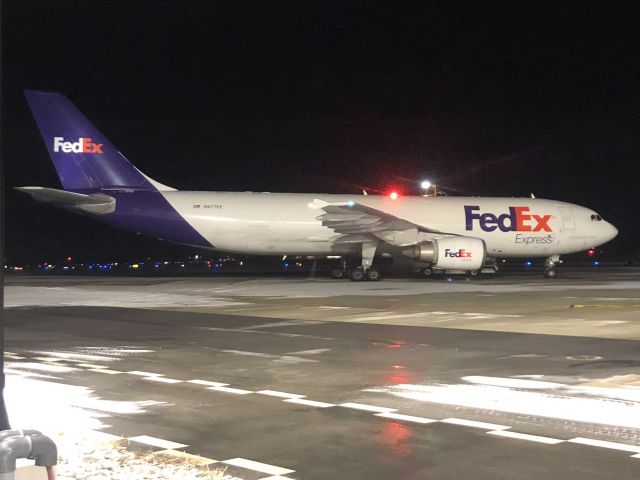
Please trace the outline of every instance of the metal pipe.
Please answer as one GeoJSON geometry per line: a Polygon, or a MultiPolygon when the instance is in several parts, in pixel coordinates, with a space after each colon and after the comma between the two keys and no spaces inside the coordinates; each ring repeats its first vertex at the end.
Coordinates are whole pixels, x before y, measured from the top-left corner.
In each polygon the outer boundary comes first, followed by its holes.
{"type": "Polygon", "coordinates": [[[16,467],[16,459],[23,458],[35,459],[35,466],[40,466],[47,467],[47,473],[49,478],[55,478],[52,467],[57,464],[57,448],[54,442],[50,438],[35,430],[12,430],[0,432],[0,480],[13,480],[16,467]]]}

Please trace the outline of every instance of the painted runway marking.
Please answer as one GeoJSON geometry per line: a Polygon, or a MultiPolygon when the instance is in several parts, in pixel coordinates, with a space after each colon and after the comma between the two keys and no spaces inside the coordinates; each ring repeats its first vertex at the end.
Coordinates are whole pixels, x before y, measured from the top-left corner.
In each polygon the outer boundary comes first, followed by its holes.
{"type": "Polygon", "coordinates": [[[306,395],[302,395],[270,390],[262,390],[255,393],[270,396],[284,398],[297,399],[306,397],[304,396],[306,395]]]}
{"type": "Polygon", "coordinates": [[[145,377],[157,377],[164,376],[163,374],[159,374],[150,372],[140,371],[128,371],[127,374],[145,377]]]}
{"type": "Polygon", "coordinates": [[[210,387],[209,390],[211,390],[228,393],[243,395],[254,393],[253,391],[245,390],[241,389],[222,386],[217,386],[219,387],[210,387]]]}
{"type": "Polygon", "coordinates": [[[112,375],[119,374],[125,373],[124,372],[113,370],[106,368],[98,368],[94,369],[89,369],[87,370],[95,372],[99,373],[110,374],[112,375]]]}
{"type": "Polygon", "coordinates": [[[640,304],[574,304],[569,308],[596,308],[613,309],[636,308],[640,308],[640,304]]]}
{"type": "Polygon", "coordinates": [[[284,475],[295,472],[295,470],[288,469],[268,464],[258,462],[242,458],[234,458],[221,462],[226,464],[256,471],[272,475],[284,475]]]}
{"type": "Polygon", "coordinates": [[[325,408],[334,407],[337,405],[318,401],[309,400],[305,399],[287,399],[283,402],[298,404],[320,408],[325,408]]]}
{"type": "Polygon", "coordinates": [[[220,350],[224,353],[227,353],[240,355],[273,359],[274,362],[283,363],[317,363],[320,361],[301,357],[286,354],[284,355],[273,354],[261,352],[256,352],[236,350],[220,350]]]}
{"type": "Polygon", "coordinates": [[[562,440],[549,437],[540,436],[520,433],[511,431],[501,430],[493,431],[487,432],[487,434],[498,436],[530,441],[552,445],[562,443],[566,441],[562,440]]]}
{"type": "Polygon", "coordinates": [[[266,331],[255,330],[237,329],[230,328],[210,327],[195,327],[202,330],[219,331],[239,333],[246,333],[281,336],[292,338],[305,338],[323,340],[334,340],[334,337],[325,337],[313,335],[303,334],[284,333],[280,332],[266,331]]]}
{"type": "Polygon", "coordinates": [[[62,360],[61,358],[53,357],[48,357],[36,356],[38,357],[34,357],[31,359],[45,362],[61,362],[62,360]]]}
{"type": "Polygon", "coordinates": [[[486,385],[514,388],[531,389],[552,389],[564,387],[568,385],[557,383],[533,380],[519,379],[499,377],[473,376],[462,377],[462,379],[471,383],[486,385]]]}
{"type": "Polygon", "coordinates": [[[89,369],[102,369],[107,368],[106,366],[94,364],[86,363],[79,363],[81,364],[77,364],[77,366],[89,369]]]}
{"type": "Polygon", "coordinates": [[[476,421],[454,418],[449,418],[441,420],[441,422],[451,424],[489,430],[506,430],[511,428],[510,426],[506,426],[476,421]]]}
{"type": "Polygon", "coordinates": [[[158,376],[154,376],[152,377],[147,377],[141,378],[144,380],[157,382],[170,384],[183,383],[183,381],[181,380],[174,379],[158,376]]]}
{"type": "Polygon", "coordinates": [[[423,424],[434,423],[438,422],[438,420],[430,419],[429,418],[413,416],[395,413],[388,412],[386,413],[381,413],[375,414],[375,416],[385,418],[391,419],[411,422],[423,424]]]}
{"type": "Polygon", "coordinates": [[[579,437],[568,440],[568,442],[573,443],[618,450],[636,453],[636,454],[640,454],[640,446],[625,444],[592,439],[586,438],[579,437]]]}
{"type": "Polygon", "coordinates": [[[230,384],[211,381],[196,379],[192,379],[194,380],[188,380],[187,383],[189,383],[211,387],[220,387],[227,386],[230,384]]]}
{"type": "Polygon", "coordinates": [[[346,402],[348,403],[343,403],[339,405],[341,407],[354,409],[372,412],[384,413],[388,413],[397,411],[397,409],[382,407],[374,406],[365,404],[346,402]]]}
{"type": "Polygon", "coordinates": [[[323,348],[321,349],[304,350],[300,351],[292,352],[287,353],[287,355],[314,355],[321,354],[327,352],[331,350],[330,348],[323,348]]]}
{"type": "Polygon", "coordinates": [[[169,441],[162,439],[144,435],[141,436],[133,437],[129,438],[130,441],[134,441],[138,443],[141,443],[166,449],[174,450],[180,448],[184,448],[189,445],[169,441]]]}

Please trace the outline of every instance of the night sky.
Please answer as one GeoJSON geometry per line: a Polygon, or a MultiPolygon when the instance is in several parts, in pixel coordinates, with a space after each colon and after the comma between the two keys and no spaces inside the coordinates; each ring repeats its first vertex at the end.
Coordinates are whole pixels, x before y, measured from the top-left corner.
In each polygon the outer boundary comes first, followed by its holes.
{"type": "MultiPolygon", "coordinates": [[[[185,190],[212,190],[300,192],[388,192],[391,187],[416,195],[418,180],[427,177],[439,183],[451,194],[526,196],[530,193],[592,207],[622,231],[610,249],[625,257],[640,255],[640,197],[637,186],[640,175],[640,7],[637,2],[500,2],[198,1],[46,1],[8,0],[2,7],[2,142],[7,188],[26,185],[61,186],[22,94],[23,89],[62,90],[139,169],[160,182],[185,190]]],[[[193,250],[123,232],[71,214],[35,204],[26,196],[6,191],[7,252],[8,262],[57,261],[68,255],[87,261],[183,256],[193,250]]]]}

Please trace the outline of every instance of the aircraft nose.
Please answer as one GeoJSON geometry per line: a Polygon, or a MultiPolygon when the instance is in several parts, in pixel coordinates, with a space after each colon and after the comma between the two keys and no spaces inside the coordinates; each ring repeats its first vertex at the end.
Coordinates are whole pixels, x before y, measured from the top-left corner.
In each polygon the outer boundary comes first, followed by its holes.
{"type": "Polygon", "coordinates": [[[607,228],[605,243],[615,238],[618,234],[619,233],[617,228],[611,224],[607,222],[606,226],[607,228]]]}

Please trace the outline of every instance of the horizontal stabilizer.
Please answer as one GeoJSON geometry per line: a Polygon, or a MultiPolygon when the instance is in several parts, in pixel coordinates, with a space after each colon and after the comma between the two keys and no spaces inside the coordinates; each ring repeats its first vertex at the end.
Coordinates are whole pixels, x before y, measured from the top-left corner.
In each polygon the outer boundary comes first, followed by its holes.
{"type": "Polygon", "coordinates": [[[95,214],[108,214],[114,212],[116,207],[116,202],[115,198],[105,194],[92,194],[88,195],[70,192],[51,188],[43,187],[27,186],[29,187],[17,187],[14,189],[28,194],[32,196],[36,201],[48,203],[58,207],[95,214]]]}

